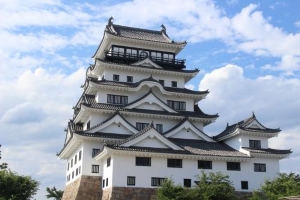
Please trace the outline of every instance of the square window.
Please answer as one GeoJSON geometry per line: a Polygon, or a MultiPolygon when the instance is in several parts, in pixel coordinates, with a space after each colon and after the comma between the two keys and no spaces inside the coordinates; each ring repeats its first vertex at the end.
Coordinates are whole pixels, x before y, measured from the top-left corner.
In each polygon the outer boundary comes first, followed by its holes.
{"type": "Polygon", "coordinates": [[[136,157],[136,166],[151,166],[151,158],[149,157],[136,157]]]}
{"type": "Polygon", "coordinates": [[[166,178],[162,178],[152,177],[151,180],[151,186],[161,186],[163,182],[165,179],[166,178]]]}
{"type": "Polygon", "coordinates": [[[254,171],[257,172],[266,172],[266,164],[256,163],[254,163],[254,171]]]}
{"type": "Polygon", "coordinates": [[[156,124],[156,130],[161,133],[163,132],[163,124],[156,124]]]}
{"type": "Polygon", "coordinates": [[[93,157],[99,153],[100,151],[100,149],[92,149],[92,157],[93,157]]]}
{"type": "Polygon", "coordinates": [[[127,176],[127,185],[135,186],[135,177],[133,176],[127,176]]]}
{"type": "Polygon", "coordinates": [[[191,179],[184,179],[184,187],[191,187],[191,179]]]}
{"type": "Polygon", "coordinates": [[[159,82],[163,87],[164,85],[164,80],[159,80],[159,82]]]}
{"type": "Polygon", "coordinates": [[[198,169],[212,169],[212,161],[206,161],[198,160],[198,169]]]}
{"type": "Polygon", "coordinates": [[[227,170],[234,171],[239,171],[242,169],[240,167],[240,163],[238,162],[227,162],[227,170]]]}
{"type": "Polygon", "coordinates": [[[99,173],[99,165],[92,165],[92,173],[99,173]]]}
{"type": "Polygon", "coordinates": [[[182,168],[182,159],[168,159],[167,162],[167,166],[173,168],[182,168]]]}
{"type": "Polygon", "coordinates": [[[127,82],[133,82],[133,77],[131,76],[127,76],[127,82]]]}
{"type": "Polygon", "coordinates": [[[172,86],[173,87],[177,87],[177,81],[173,81],[171,82],[172,86]]]}
{"type": "Polygon", "coordinates": [[[111,162],[111,158],[110,156],[107,160],[107,167],[109,167],[111,162]]]}
{"type": "Polygon", "coordinates": [[[113,81],[119,81],[119,75],[114,74],[113,77],[113,81]]]}
{"type": "Polygon", "coordinates": [[[261,148],[261,141],[259,140],[249,140],[249,147],[256,148],[261,148]]]}
{"type": "Polygon", "coordinates": [[[248,190],[248,181],[241,181],[241,189],[246,190],[248,190]]]}

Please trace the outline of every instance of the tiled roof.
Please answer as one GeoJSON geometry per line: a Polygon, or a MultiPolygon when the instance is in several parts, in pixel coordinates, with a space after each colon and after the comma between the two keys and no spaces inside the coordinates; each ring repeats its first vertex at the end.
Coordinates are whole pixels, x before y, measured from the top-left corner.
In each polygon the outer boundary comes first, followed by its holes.
{"type": "Polygon", "coordinates": [[[108,133],[99,132],[91,133],[83,132],[77,133],[79,135],[90,137],[106,138],[113,139],[125,139],[131,136],[132,135],[124,134],[108,133]]]}
{"type": "Polygon", "coordinates": [[[136,108],[131,109],[127,109],[124,107],[130,105],[130,104],[123,106],[125,105],[118,105],[102,103],[97,103],[95,100],[95,96],[91,95],[86,95],[85,93],[85,97],[86,101],[83,104],[88,107],[100,109],[110,110],[123,111],[137,113],[141,113],[156,114],[161,115],[180,116],[192,117],[201,118],[215,118],[219,116],[217,115],[210,115],[203,113],[200,109],[194,112],[188,111],[177,111],[177,113],[171,113],[167,111],[156,110],[140,109],[134,109],[136,108]]]}
{"type": "Polygon", "coordinates": [[[245,150],[249,151],[251,153],[269,154],[289,154],[293,152],[290,150],[284,150],[276,149],[266,148],[268,149],[262,148],[255,148],[245,147],[241,147],[245,150]]]}
{"type": "Polygon", "coordinates": [[[279,129],[275,129],[267,128],[257,121],[256,117],[255,116],[253,112],[253,115],[250,117],[235,124],[229,126],[228,124],[224,131],[222,132],[216,136],[213,137],[216,139],[223,137],[227,135],[229,135],[234,132],[239,128],[239,129],[252,132],[267,133],[273,133],[275,134],[279,132],[281,130],[279,129]],[[254,121],[254,120],[258,122],[261,127],[262,125],[263,129],[257,128],[253,128],[247,127],[248,125],[254,121]]]}
{"type": "Polygon", "coordinates": [[[175,42],[170,39],[167,35],[165,31],[159,31],[144,29],[131,27],[114,24],[110,21],[110,22],[106,27],[106,31],[111,34],[121,37],[135,39],[141,40],[158,42],[162,43],[177,44],[186,44],[186,42],[175,42]]]}
{"type": "Polygon", "coordinates": [[[170,141],[181,147],[187,151],[193,154],[207,156],[216,156],[235,157],[249,157],[249,156],[238,151],[232,148],[224,143],[218,142],[209,142],[201,140],[178,139],[170,139],[170,141]]]}
{"type": "MultiPolygon", "coordinates": [[[[95,58],[98,60],[102,62],[103,62],[115,65],[119,65],[128,67],[137,68],[144,68],[157,70],[164,71],[174,72],[187,73],[192,73],[199,72],[199,69],[189,70],[177,69],[175,72],[174,69],[161,68],[160,70],[160,68],[150,67],[148,66],[134,65],[122,63],[113,62],[108,60],[104,60],[99,58],[95,58]]],[[[95,65],[91,65],[90,67],[92,71],[93,70],[95,65]]]]}
{"type": "Polygon", "coordinates": [[[238,151],[233,149],[225,144],[224,143],[208,142],[200,140],[175,139],[166,138],[168,139],[173,143],[180,147],[184,149],[185,150],[175,150],[163,148],[138,147],[134,146],[128,147],[124,147],[117,145],[119,144],[111,145],[106,145],[110,148],[119,150],[130,151],[138,151],[143,152],[160,153],[181,154],[193,155],[208,156],[234,157],[246,158],[250,158],[249,156],[238,151]]]}

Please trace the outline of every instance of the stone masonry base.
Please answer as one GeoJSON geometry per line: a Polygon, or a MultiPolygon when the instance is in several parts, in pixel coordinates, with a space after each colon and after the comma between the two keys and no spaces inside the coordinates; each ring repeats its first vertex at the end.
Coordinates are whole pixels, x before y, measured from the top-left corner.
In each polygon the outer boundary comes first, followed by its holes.
{"type": "Polygon", "coordinates": [[[115,187],[111,188],[103,189],[103,193],[102,200],[156,200],[156,193],[157,189],[151,188],[146,188],[128,187],[115,187]]]}
{"type": "Polygon", "coordinates": [[[66,186],[63,196],[62,200],[101,200],[102,198],[102,194],[101,183],[102,177],[86,176],[83,175],[80,177],[72,183],[66,186]]]}

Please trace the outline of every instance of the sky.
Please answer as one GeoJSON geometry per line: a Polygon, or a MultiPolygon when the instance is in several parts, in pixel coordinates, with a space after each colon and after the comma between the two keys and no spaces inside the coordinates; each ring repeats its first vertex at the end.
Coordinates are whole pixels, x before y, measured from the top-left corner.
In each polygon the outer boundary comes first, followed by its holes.
{"type": "Polygon", "coordinates": [[[94,62],[91,58],[96,50],[102,38],[104,29],[109,17],[113,16],[115,24],[157,30],[161,30],[161,24],[165,25],[169,37],[177,41],[188,41],[187,47],[178,54],[177,58],[186,59],[186,69],[193,69],[197,68],[201,70],[195,78],[186,84],[186,87],[195,90],[209,90],[210,94],[198,104],[205,113],[221,115],[215,122],[203,129],[208,135],[213,136],[223,131],[227,123],[232,124],[251,116],[253,111],[261,123],[267,127],[281,129],[279,136],[271,139],[269,144],[270,148],[293,149],[289,158],[280,161],[281,172],[292,172],[300,173],[300,72],[300,1],[274,0],[252,0],[248,1],[236,0],[148,0],[119,1],[115,0],[98,1],[94,0],[81,1],[45,0],[12,0],[8,1],[0,0],[0,140],[2,155],[1,162],[7,162],[9,167],[20,174],[30,176],[41,183],[40,188],[35,198],[41,200],[46,199],[45,187],[55,187],[64,190],[66,161],[57,159],[56,155],[62,148],[65,136],[64,129],[73,113],[72,107],[76,104],[81,95],[87,67],[94,62]]]}

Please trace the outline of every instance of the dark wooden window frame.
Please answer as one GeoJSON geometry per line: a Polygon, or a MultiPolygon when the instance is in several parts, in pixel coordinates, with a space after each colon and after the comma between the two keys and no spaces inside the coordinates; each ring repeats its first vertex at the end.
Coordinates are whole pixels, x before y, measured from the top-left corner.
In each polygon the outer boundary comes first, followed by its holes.
{"type": "Polygon", "coordinates": [[[212,169],[212,161],[200,160],[198,160],[198,169],[212,169]]]}
{"type": "Polygon", "coordinates": [[[182,159],[167,159],[167,167],[172,168],[182,168],[182,159]]]}
{"type": "Polygon", "coordinates": [[[136,157],[136,166],[151,166],[151,157],[136,157]]]}
{"type": "Polygon", "coordinates": [[[227,162],[227,170],[232,171],[241,171],[241,167],[240,162],[227,162]]]}

